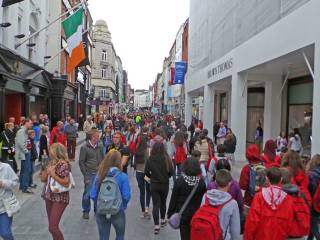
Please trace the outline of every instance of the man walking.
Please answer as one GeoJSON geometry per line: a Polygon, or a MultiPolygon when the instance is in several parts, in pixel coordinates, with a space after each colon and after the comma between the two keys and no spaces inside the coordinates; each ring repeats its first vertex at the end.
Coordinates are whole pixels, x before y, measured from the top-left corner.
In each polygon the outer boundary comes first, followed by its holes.
{"type": "Polygon", "coordinates": [[[68,159],[69,157],[70,161],[74,161],[75,160],[76,144],[76,140],[78,136],[77,129],[78,131],[78,128],[76,124],[74,119],[70,119],[70,120],[69,124],[65,126],[65,132],[67,139],[67,145],[68,159]]]}
{"type": "Polygon", "coordinates": [[[30,182],[30,177],[32,169],[31,155],[31,151],[30,144],[28,144],[28,130],[32,127],[32,123],[30,119],[25,119],[22,123],[21,127],[18,131],[16,135],[15,141],[16,145],[16,160],[21,161],[20,184],[20,185],[19,189],[24,193],[34,193],[28,189],[31,183],[30,182]]]}
{"type": "MultiPolygon", "coordinates": [[[[85,184],[84,191],[82,201],[83,215],[83,219],[89,219],[89,213],[91,208],[90,195],[90,191],[95,177],[98,169],[98,167],[104,156],[103,147],[98,144],[99,140],[99,130],[93,129],[88,134],[89,138],[85,145],[81,147],[80,151],[79,162],[80,169],[83,175],[84,179],[84,186],[85,184]]],[[[96,206],[94,206],[94,211],[96,211],[96,206]]]]}

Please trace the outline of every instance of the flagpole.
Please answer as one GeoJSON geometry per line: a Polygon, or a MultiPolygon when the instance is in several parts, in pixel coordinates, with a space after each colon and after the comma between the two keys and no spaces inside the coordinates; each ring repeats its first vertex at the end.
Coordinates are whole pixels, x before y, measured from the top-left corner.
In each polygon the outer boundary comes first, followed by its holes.
{"type": "MultiPolygon", "coordinates": [[[[66,50],[68,46],[67,46],[63,48],[59,51],[59,52],[48,60],[44,65],[45,66],[46,66],[58,56],[64,51],[66,50]]],[[[85,30],[82,34],[83,35],[87,33],[92,27],[91,25],[91,27],[85,30]]]]}
{"type": "Polygon", "coordinates": [[[15,49],[19,48],[19,47],[25,43],[33,37],[38,34],[52,25],[60,19],[65,16],[70,12],[74,10],[83,4],[83,3],[84,2],[80,1],[81,2],[71,8],[67,10],[67,11],[51,22],[44,27],[40,29],[32,34],[27,38],[21,42],[15,45],[15,49]]]}

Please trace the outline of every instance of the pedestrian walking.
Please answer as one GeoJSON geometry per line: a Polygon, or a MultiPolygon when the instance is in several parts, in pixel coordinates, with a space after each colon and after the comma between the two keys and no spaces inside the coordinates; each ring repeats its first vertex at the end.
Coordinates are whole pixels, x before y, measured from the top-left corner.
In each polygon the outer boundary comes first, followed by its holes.
{"type": "Polygon", "coordinates": [[[109,145],[109,146],[106,153],[113,149],[117,150],[121,153],[122,159],[122,171],[125,173],[127,173],[127,169],[129,160],[129,150],[127,146],[122,143],[121,138],[122,140],[122,135],[120,131],[116,131],[113,135],[112,141],[113,141],[111,145],[109,145]]]}
{"type": "Polygon", "coordinates": [[[64,236],[59,227],[60,222],[63,214],[70,201],[69,190],[74,187],[74,183],[72,180],[71,170],[71,166],[68,159],[66,148],[62,144],[58,143],[54,143],[54,144],[50,146],[49,154],[50,156],[50,160],[47,167],[41,173],[41,179],[44,184],[42,193],[42,197],[45,201],[46,209],[48,220],[48,229],[52,236],[53,240],[63,240],[64,236]],[[55,190],[53,190],[53,186],[57,186],[55,190]]]}
{"type": "Polygon", "coordinates": [[[75,156],[76,148],[78,133],[78,128],[73,118],[71,118],[69,124],[65,126],[65,132],[67,140],[67,148],[68,156],[70,161],[75,161],[75,156]]]}
{"type": "Polygon", "coordinates": [[[185,133],[178,130],[174,136],[174,139],[172,143],[174,150],[173,158],[174,168],[174,176],[173,174],[174,181],[181,175],[181,171],[183,163],[186,161],[187,157],[188,150],[187,149],[187,144],[185,140],[185,133]]]}
{"type": "Polygon", "coordinates": [[[218,132],[216,136],[217,138],[217,143],[218,145],[223,144],[224,144],[225,139],[227,134],[227,130],[226,127],[225,127],[223,122],[220,122],[220,126],[218,132]]]}
{"type": "Polygon", "coordinates": [[[202,198],[206,190],[206,186],[204,180],[199,176],[201,173],[201,168],[200,170],[198,159],[191,157],[185,161],[182,167],[182,175],[178,177],[175,183],[173,188],[169,206],[167,215],[168,219],[174,214],[179,212],[187,199],[195,187],[194,193],[188,204],[185,209],[181,214],[180,229],[180,236],[181,240],[190,240],[190,228],[191,220],[194,214],[201,205],[202,198]]]}
{"type": "MultiPolygon", "coordinates": [[[[309,164],[308,174],[309,178],[309,184],[308,189],[313,199],[316,197],[316,192],[319,192],[319,187],[320,187],[319,183],[320,177],[320,155],[316,153],[312,158],[309,164]]],[[[316,239],[320,239],[319,225],[320,221],[319,203],[318,202],[316,206],[313,205],[311,208],[311,227],[310,232],[308,238],[308,240],[312,240],[315,236],[316,239]],[[318,207],[318,212],[316,209],[317,205],[318,207]]]]}
{"type": "MultiPolygon", "coordinates": [[[[0,162],[0,200],[1,198],[0,205],[0,237],[1,237],[5,240],[13,240],[14,238],[12,231],[12,224],[13,218],[12,213],[8,212],[8,210],[14,210],[12,209],[7,209],[6,204],[4,203],[8,203],[12,200],[16,200],[16,198],[13,191],[14,187],[18,185],[18,178],[17,176],[10,165],[6,163],[0,162]]],[[[15,210],[18,210],[19,206],[15,204],[15,210]]]]}
{"type": "Polygon", "coordinates": [[[196,143],[194,147],[194,150],[197,150],[201,152],[201,154],[199,162],[201,168],[202,174],[202,175],[205,179],[207,185],[208,183],[208,182],[206,170],[208,164],[209,158],[211,161],[211,149],[205,134],[201,133],[199,137],[199,139],[196,143]]]}
{"type": "MultiPolygon", "coordinates": [[[[91,187],[92,189],[93,182],[96,176],[99,165],[102,160],[104,155],[103,150],[103,146],[99,145],[99,131],[93,128],[89,133],[90,139],[80,148],[79,163],[80,169],[82,173],[84,180],[84,191],[83,195],[82,200],[83,219],[89,219],[89,215],[91,208],[90,193],[91,187]]],[[[94,212],[96,212],[96,205],[94,205],[94,212]]]]}
{"type": "Polygon", "coordinates": [[[31,155],[31,169],[29,177],[29,188],[36,188],[37,186],[37,185],[33,183],[33,178],[35,163],[36,159],[38,159],[38,153],[36,149],[36,145],[34,140],[36,135],[34,130],[31,129],[27,131],[29,132],[28,133],[27,148],[30,149],[31,155]]]}
{"type": "Polygon", "coordinates": [[[94,126],[95,128],[95,124],[92,120],[92,116],[89,115],[84,123],[83,127],[83,131],[87,134],[87,138],[88,138],[88,134],[91,130],[94,126]]]}
{"type": "Polygon", "coordinates": [[[49,152],[48,138],[48,134],[49,130],[48,126],[43,125],[41,128],[41,134],[39,148],[40,148],[39,153],[39,160],[41,163],[43,155],[44,156],[48,156],[49,152]]]}
{"type": "Polygon", "coordinates": [[[294,128],[294,132],[289,134],[289,136],[288,149],[289,149],[300,154],[302,150],[302,138],[298,128],[294,128]]]}
{"type": "Polygon", "coordinates": [[[163,143],[158,142],[154,144],[154,145],[151,151],[151,154],[146,164],[145,170],[145,174],[150,180],[151,185],[150,186],[151,193],[153,205],[154,232],[154,233],[159,235],[160,229],[160,223],[162,227],[166,226],[167,222],[165,217],[166,213],[166,201],[169,189],[169,179],[173,174],[173,166],[171,160],[165,150],[165,147],[163,143]],[[159,222],[159,210],[160,212],[161,223],[159,222]]]}
{"type": "Polygon", "coordinates": [[[277,146],[277,151],[280,152],[282,148],[287,147],[288,143],[287,138],[285,132],[281,132],[277,138],[276,140],[277,146]]]}
{"type": "Polygon", "coordinates": [[[107,125],[103,133],[102,134],[101,138],[103,143],[104,149],[104,153],[106,152],[108,148],[112,143],[112,137],[111,130],[107,125]]]}
{"type": "Polygon", "coordinates": [[[50,145],[52,145],[54,143],[60,143],[66,147],[67,145],[66,136],[64,132],[64,123],[62,121],[58,121],[56,125],[52,130],[50,136],[50,145]]]}
{"type": "Polygon", "coordinates": [[[283,240],[288,239],[292,226],[293,218],[294,220],[293,203],[292,199],[281,188],[281,172],[279,168],[271,167],[267,172],[267,176],[270,186],[262,189],[262,191],[256,193],[248,214],[246,221],[244,233],[244,240],[264,239],[265,240],[283,240]]]}
{"type": "Polygon", "coordinates": [[[146,163],[149,156],[148,141],[148,130],[147,126],[142,128],[142,133],[137,136],[137,144],[136,149],[134,166],[136,171],[136,177],[139,189],[140,195],[140,202],[142,213],[141,218],[145,218],[149,219],[150,217],[149,209],[151,196],[150,189],[150,185],[151,184],[146,181],[145,180],[145,176],[144,172],[146,163]]]}
{"type": "Polygon", "coordinates": [[[126,220],[125,211],[131,198],[131,193],[128,176],[121,171],[122,165],[120,152],[116,150],[111,150],[104,158],[99,167],[91,192],[91,197],[96,203],[98,207],[98,211],[96,215],[96,220],[99,232],[99,240],[109,240],[110,235],[111,225],[115,228],[116,236],[116,240],[124,240],[126,224],[126,220]],[[109,202],[105,201],[107,196],[109,202]]]}
{"type": "Polygon", "coordinates": [[[31,153],[31,146],[28,142],[28,130],[32,128],[32,123],[30,119],[25,119],[21,124],[22,124],[22,126],[18,131],[16,135],[15,141],[16,145],[16,159],[21,162],[21,169],[19,179],[20,177],[20,185],[19,189],[24,193],[34,193],[28,189],[30,185],[30,175],[32,170],[31,153]]]}
{"type": "Polygon", "coordinates": [[[13,169],[16,174],[18,170],[17,168],[17,164],[15,158],[15,139],[14,124],[12,123],[6,123],[5,125],[5,129],[0,135],[0,142],[2,142],[1,155],[1,161],[10,165],[13,169]]]}
{"type": "Polygon", "coordinates": [[[237,140],[236,136],[234,134],[230,128],[228,128],[227,131],[226,140],[224,141],[225,151],[226,156],[230,159],[233,165],[235,164],[235,159],[234,154],[236,150],[237,140]]]}
{"type": "Polygon", "coordinates": [[[255,137],[254,136],[255,140],[255,143],[258,147],[260,152],[262,151],[263,145],[262,147],[263,141],[263,129],[261,125],[261,123],[259,120],[256,126],[255,137]]]}
{"type": "Polygon", "coordinates": [[[262,160],[264,161],[264,166],[265,164],[266,168],[276,167],[280,167],[281,163],[281,158],[276,153],[277,147],[276,143],[273,139],[269,139],[265,144],[265,145],[262,156],[262,160]]]}

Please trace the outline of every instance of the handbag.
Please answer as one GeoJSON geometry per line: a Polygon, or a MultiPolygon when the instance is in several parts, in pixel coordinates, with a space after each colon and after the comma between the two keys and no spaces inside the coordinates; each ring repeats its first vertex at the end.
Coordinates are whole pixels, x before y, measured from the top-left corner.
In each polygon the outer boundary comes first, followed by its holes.
{"type": "Polygon", "coordinates": [[[191,192],[186,200],[183,205],[179,212],[172,215],[168,221],[169,225],[174,229],[179,229],[181,220],[181,216],[184,211],[191,200],[191,199],[194,195],[199,184],[199,181],[193,188],[191,192]]]}
{"type": "Polygon", "coordinates": [[[20,204],[16,197],[14,193],[12,192],[10,197],[2,199],[4,206],[5,209],[8,216],[11,217],[19,212],[21,208],[20,204]]]}
{"type": "Polygon", "coordinates": [[[75,182],[72,174],[70,171],[69,175],[70,183],[68,187],[66,187],[62,185],[55,180],[54,178],[50,177],[49,178],[49,182],[50,190],[54,193],[62,193],[70,191],[74,186],[75,188],[75,182]]]}

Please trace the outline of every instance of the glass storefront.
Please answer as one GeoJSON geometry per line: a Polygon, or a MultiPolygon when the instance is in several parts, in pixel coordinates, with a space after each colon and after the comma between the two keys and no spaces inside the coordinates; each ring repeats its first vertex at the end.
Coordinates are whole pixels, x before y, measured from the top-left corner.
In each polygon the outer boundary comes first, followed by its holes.
{"type": "Polygon", "coordinates": [[[288,121],[287,130],[288,134],[292,132],[294,128],[298,128],[300,133],[301,133],[303,149],[302,154],[304,156],[309,157],[311,153],[312,128],[312,116],[313,94],[313,82],[308,79],[299,79],[290,81],[289,80],[288,95],[288,121]]]}

